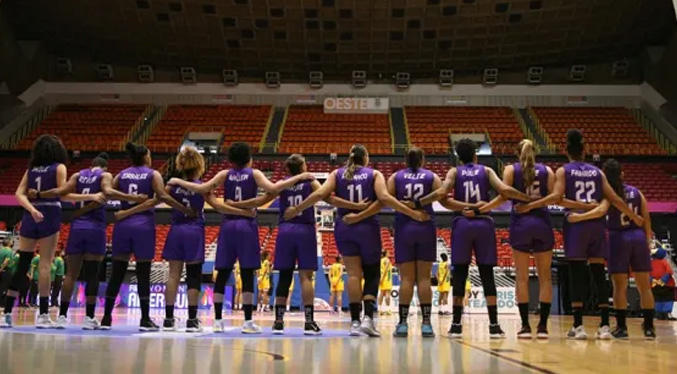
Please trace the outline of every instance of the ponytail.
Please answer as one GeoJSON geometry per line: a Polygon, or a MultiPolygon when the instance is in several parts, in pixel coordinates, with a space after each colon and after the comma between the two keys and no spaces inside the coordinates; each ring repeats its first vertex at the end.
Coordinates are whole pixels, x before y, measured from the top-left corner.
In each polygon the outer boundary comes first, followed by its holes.
{"type": "Polygon", "coordinates": [[[408,168],[410,168],[414,171],[416,171],[423,166],[424,160],[424,153],[422,149],[415,146],[411,146],[407,151],[405,157],[406,164],[408,168]]]}
{"type": "Polygon", "coordinates": [[[128,155],[134,166],[140,166],[144,165],[145,157],[149,152],[148,148],[144,145],[138,145],[129,141],[125,146],[125,149],[128,155]]]}
{"type": "Polygon", "coordinates": [[[531,187],[534,182],[535,178],[535,155],[534,146],[532,141],[527,139],[523,139],[519,144],[519,161],[522,168],[522,172],[524,181],[524,186],[526,190],[531,187]]]}
{"type": "Polygon", "coordinates": [[[622,175],[622,169],[620,163],[614,159],[608,159],[603,165],[603,171],[607,179],[609,184],[618,196],[625,200],[625,196],[624,183],[622,175]]]}
{"type": "Polygon", "coordinates": [[[365,166],[366,162],[366,158],[368,155],[366,148],[360,144],[356,144],[351,148],[351,152],[348,159],[345,172],[343,176],[346,180],[352,180],[357,166],[365,166]]]}
{"type": "Polygon", "coordinates": [[[93,167],[99,167],[103,169],[107,168],[108,166],[108,162],[109,156],[106,152],[102,152],[97,155],[97,157],[93,159],[92,164],[93,167]]]}

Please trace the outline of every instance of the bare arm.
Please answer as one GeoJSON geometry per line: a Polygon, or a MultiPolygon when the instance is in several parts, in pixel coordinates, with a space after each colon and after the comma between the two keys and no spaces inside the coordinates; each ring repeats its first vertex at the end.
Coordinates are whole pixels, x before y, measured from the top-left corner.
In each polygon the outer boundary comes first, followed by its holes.
{"type": "Polygon", "coordinates": [[[649,211],[647,202],[644,195],[640,191],[640,196],[642,205],[641,214],[644,220],[644,229],[649,249],[651,245],[653,234],[651,223],[651,219],[649,211]]]}
{"type": "Polygon", "coordinates": [[[212,179],[204,183],[200,184],[195,183],[183,180],[179,178],[173,178],[169,180],[167,184],[171,186],[173,185],[177,185],[194,192],[205,195],[209,193],[223,184],[227,176],[229,170],[227,169],[221,171],[215,175],[212,179]]]}
{"type": "Polygon", "coordinates": [[[336,188],[336,170],[329,175],[329,176],[322,186],[318,189],[314,191],[311,195],[298,205],[293,207],[289,207],[284,214],[285,219],[290,219],[296,216],[300,213],[314,205],[314,204],[330,195],[336,188]]]}
{"type": "Polygon", "coordinates": [[[502,196],[509,199],[513,199],[528,202],[531,200],[529,196],[502,182],[498,177],[496,173],[490,168],[485,168],[486,171],[489,178],[490,185],[502,196]]]}
{"type": "MultiPolygon", "coordinates": [[[[79,172],[73,175],[67,182],[60,187],[55,188],[48,190],[39,192],[41,198],[54,198],[69,194],[75,191],[77,183],[77,179],[79,176],[79,172]]],[[[37,190],[32,190],[32,189],[28,191],[31,198],[37,198],[37,190]]],[[[59,170],[57,169],[57,175],[59,170]]]]}
{"type": "Polygon", "coordinates": [[[285,189],[293,186],[299,182],[305,180],[309,180],[314,179],[311,173],[302,173],[292,177],[285,180],[281,180],[273,184],[259,169],[253,169],[253,176],[257,186],[261,188],[267,192],[278,194],[285,189]]]}
{"type": "MultiPolygon", "coordinates": [[[[378,214],[385,205],[378,200],[371,203],[366,209],[359,212],[355,213],[346,214],[343,218],[343,222],[349,225],[357,223],[378,214]]],[[[396,194],[395,193],[394,175],[389,178],[387,185],[388,192],[392,195],[396,194]]]]}
{"type": "Polygon", "coordinates": [[[605,175],[601,172],[603,188],[604,197],[609,200],[611,204],[632,220],[639,226],[642,227],[644,224],[644,219],[633,211],[625,202],[622,198],[617,195],[613,189],[609,184],[607,179],[605,175]]]}
{"type": "Polygon", "coordinates": [[[378,200],[383,204],[418,221],[425,221],[430,218],[425,212],[413,210],[393,197],[388,191],[384,177],[380,171],[374,171],[374,187],[378,200]]]}
{"type": "Polygon", "coordinates": [[[583,221],[591,220],[600,218],[606,215],[608,210],[610,206],[610,202],[605,198],[597,207],[588,211],[584,213],[570,213],[567,217],[567,221],[571,223],[575,223],[583,221]]]}
{"type": "Polygon", "coordinates": [[[224,214],[235,215],[243,216],[252,218],[256,216],[255,211],[250,209],[244,209],[236,208],[217,199],[214,195],[210,193],[205,195],[205,200],[209,205],[220,213],[224,214]]]}
{"type": "Polygon", "coordinates": [[[447,197],[448,194],[452,191],[455,181],[457,170],[452,167],[448,172],[444,181],[441,186],[428,195],[420,199],[420,204],[424,206],[430,204],[435,201],[439,201],[447,197]]]}
{"type": "Polygon", "coordinates": [[[190,216],[196,213],[190,208],[189,208],[175,200],[169,193],[170,187],[165,188],[163,180],[161,174],[157,171],[153,171],[152,187],[155,193],[156,198],[173,208],[180,211],[186,215],[190,216]]]}
{"type": "Polygon", "coordinates": [[[147,200],[148,196],[141,194],[139,195],[127,194],[117,190],[118,185],[118,181],[119,175],[113,178],[111,174],[106,172],[102,174],[101,189],[104,194],[108,199],[115,200],[120,200],[132,202],[141,203],[147,200]]]}
{"type": "MultiPolygon", "coordinates": [[[[487,204],[480,208],[480,213],[483,214],[491,212],[491,211],[507,201],[509,200],[500,194],[487,204]]],[[[509,165],[504,168],[503,175],[503,183],[508,186],[512,186],[514,183],[514,167],[511,165],[509,165]]],[[[553,184],[554,182],[554,174],[553,176],[553,184]]],[[[549,190],[553,189],[549,187],[549,190]]]]}
{"type": "Polygon", "coordinates": [[[27,195],[28,183],[27,176],[27,172],[25,172],[15,193],[15,196],[18,202],[22,207],[24,209],[32,215],[36,222],[40,222],[44,217],[30,202],[27,195]]]}
{"type": "Polygon", "coordinates": [[[142,203],[134,206],[126,210],[122,210],[115,212],[114,216],[116,221],[121,220],[133,215],[152,209],[162,201],[157,197],[152,198],[154,199],[149,199],[142,203]]]}
{"type": "Polygon", "coordinates": [[[249,200],[239,201],[227,200],[226,203],[231,206],[235,208],[248,209],[253,209],[263,205],[274,200],[279,194],[267,192],[265,194],[257,196],[256,198],[248,199],[249,200]]]}
{"type": "Polygon", "coordinates": [[[555,181],[552,190],[549,195],[540,199],[527,204],[523,205],[516,210],[520,213],[523,213],[532,209],[536,209],[553,204],[557,204],[561,202],[563,198],[565,191],[565,172],[564,168],[559,168],[555,175],[555,181]]]}

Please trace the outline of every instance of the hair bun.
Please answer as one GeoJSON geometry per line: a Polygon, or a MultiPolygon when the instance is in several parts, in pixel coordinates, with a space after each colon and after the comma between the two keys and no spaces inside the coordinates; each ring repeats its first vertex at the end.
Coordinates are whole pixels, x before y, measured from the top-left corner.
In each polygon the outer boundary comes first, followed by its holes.
{"type": "Polygon", "coordinates": [[[97,155],[97,158],[101,158],[105,160],[109,160],[109,156],[106,152],[102,152],[97,155]]]}

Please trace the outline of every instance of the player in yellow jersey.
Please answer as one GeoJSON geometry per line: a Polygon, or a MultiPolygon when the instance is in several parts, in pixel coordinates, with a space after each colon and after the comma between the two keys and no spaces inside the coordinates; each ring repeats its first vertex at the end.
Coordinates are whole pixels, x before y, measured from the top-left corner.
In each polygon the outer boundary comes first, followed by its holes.
{"type": "Polygon", "coordinates": [[[269,254],[267,251],[262,253],[261,258],[261,267],[258,271],[258,280],[259,302],[259,306],[257,309],[261,312],[269,310],[269,304],[266,298],[268,295],[268,291],[270,287],[270,280],[271,264],[269,260],[269,254]]]}
{"type": "Polygon", "coordinates": [[[344,291],[344,282],[343,278],[344,270],[341,256],[337,256],[335,263],[331,265],[330,270],[329,276],[330,282],[330,306],[336,313],[340,313],[342,306],[342,295],[344,291]],[[338,302],[335,307],[334,301],[338,302]]]}
{"type": "Polygon", "coordinates": [[[451,287],[451,274],[448,259],[447,253],[442,253],[440,256],[441,260],[438,265],[437,272],[439,299],[439,315],[451,315],[451,312],[447,309],[448,302],[448,298],[451,287]]]}
{"type": "Polygon", "coordinates": [[[382,250],[382,256],[380,266],[380,270],[381,274],[379,286],[380,292],[378,299],[378,304],[381,316],[385,314],[391,315],[390,304],[391,298],[390,294],[392,290],[392,272],[393,268],[390,260],[387,256],[387,252],[382,250]],[[385,299],[386,307],[381,310],[381,306],[384,299],[385,299]]]}
{"type": "Polygon", "coordinates": [[[234,304],[233,310],[240,310],[242,306],[242,278],[241,280],[239,261],[235,265],[233,274],[234,274],[235,285],[235,289],[234,304]]]}

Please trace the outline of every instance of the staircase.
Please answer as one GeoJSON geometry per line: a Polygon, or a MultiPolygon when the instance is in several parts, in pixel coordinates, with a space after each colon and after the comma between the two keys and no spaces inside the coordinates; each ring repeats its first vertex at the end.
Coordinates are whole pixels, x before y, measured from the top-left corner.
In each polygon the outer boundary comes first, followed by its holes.
{"type": "Polygon", "coordinates": [[[408,128],[405,115],[404,108],[391,108],[390,113],[391,136],[394,148],[394,154],[404,154],[405,151],[409,144],[408,128]]]}
{"type": "Polygon", "coordinates": [[[519,121],[526,136],[537,144],[538,147],[542,150],[546,150],[548,147],[548,145],[541,133],[538,130],[536,125],[529,114],[528,110],[526,108],[522,109],[518,109],[515,114],[519,121]]]}
{"type": "Polygon", "coordinates": [[[144,119],[142,124],[135,132],[132,137],[133,141],[139,144],[144,144],[149,137],[152,131],[159,122],[166,111],[167,107],[162,106],[160,107],[152,107],[150,111],[144,119]]]}
{"type": "Polygon", "coordinates": [[[281,137],[283,129],[283,125],[286,118],[287,108],[276,107],[273,114],[267,130],[265,136],[264,143],[262,149],[262,153],[275,153],[279,140],[281,137]]]}

